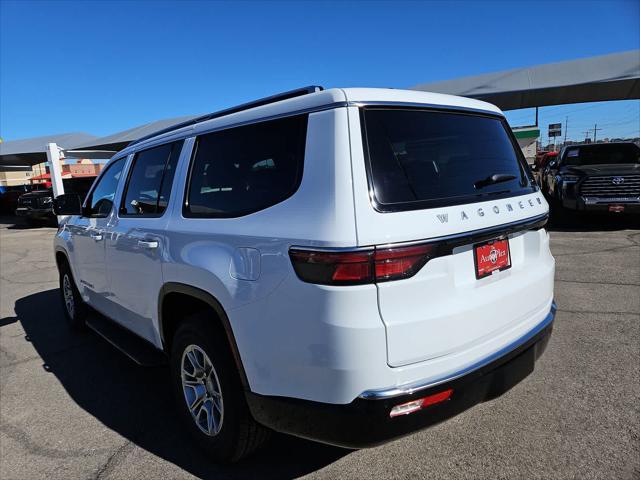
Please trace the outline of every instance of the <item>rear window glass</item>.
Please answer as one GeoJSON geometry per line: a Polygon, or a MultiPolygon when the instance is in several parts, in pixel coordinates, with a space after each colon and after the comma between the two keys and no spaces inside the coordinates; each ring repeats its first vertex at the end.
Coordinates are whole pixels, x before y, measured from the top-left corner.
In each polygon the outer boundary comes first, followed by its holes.
{"type": "Polygon", "coordinates": [[[380,109],[364,109],[365,141],[368,152],[370,177],[376,201],[383,210],[402,210],[483,201],[480,197],[507,196],[529,192],[533,189],[518,152],[506,129],[506,125],[501,119],[487,116],[458,113],[420,110],[380,109]]]}
{"type": "Polygon", "coordinates": [[[608,164],[631,164],[640,162],[640,148],[634,144],[630,143],[628,144],[603,144],[575,147],[568,148],[562,164],[569,166],[608,164]]]}

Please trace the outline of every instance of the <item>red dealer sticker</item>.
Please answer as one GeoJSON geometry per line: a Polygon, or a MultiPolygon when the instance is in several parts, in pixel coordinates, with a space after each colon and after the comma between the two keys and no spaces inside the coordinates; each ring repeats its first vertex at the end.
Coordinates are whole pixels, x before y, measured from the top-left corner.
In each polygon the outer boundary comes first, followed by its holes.
{"type": "Polygon", "coordinates": [[[510,255],[508,239],[501,239],[499,240],[494,240],[480,244],[474,245],[474,256],[476,275],[477,280],[483,278],[495,271],[504,270],[511,267],[510,255]]]}

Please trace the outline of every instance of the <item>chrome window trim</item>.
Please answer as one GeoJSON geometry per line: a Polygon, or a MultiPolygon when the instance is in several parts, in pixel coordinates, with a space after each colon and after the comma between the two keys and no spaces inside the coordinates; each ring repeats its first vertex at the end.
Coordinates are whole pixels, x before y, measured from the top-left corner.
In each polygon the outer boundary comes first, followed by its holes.
{"type": "Polygon", "coordinates": [[[520,346],[524,344],[551,324],[554,320],[557,308],[556,303],[552,302],[550,311],[545,318],[532,329],[524,335],[496,352],[476,362],[467,367],[447,376],[433,381],[425,382],[417,382],[395,387],[384,389],[364,391],[358,398],[370,400],[381,400],[415,393],[459,378],[480,369],[516,349],[520,346]]]}

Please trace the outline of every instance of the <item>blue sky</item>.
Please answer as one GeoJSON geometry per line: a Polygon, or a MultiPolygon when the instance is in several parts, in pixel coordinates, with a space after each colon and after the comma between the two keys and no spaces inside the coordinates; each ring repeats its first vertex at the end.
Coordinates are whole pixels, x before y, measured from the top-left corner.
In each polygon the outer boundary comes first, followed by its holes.
{"type": "MultiPolygon", "coordinates": [[[[4,140],[80,130],[101,136],[157,119],[211,111],[303,85],[408,87],[420,83],[640,48],[640,1],[466,2],[226,2],[31,1],[0,0],[0,134],[4,140]]],[[[640,135],[640,101],[584,104],[542,108],[541,124],[569,119],[569,138],[584,138],[584,131],[598,122],[600,137],[640,135]]],[[[508,112],[512,125],[533,124],[532,110],[508,112]]]]}

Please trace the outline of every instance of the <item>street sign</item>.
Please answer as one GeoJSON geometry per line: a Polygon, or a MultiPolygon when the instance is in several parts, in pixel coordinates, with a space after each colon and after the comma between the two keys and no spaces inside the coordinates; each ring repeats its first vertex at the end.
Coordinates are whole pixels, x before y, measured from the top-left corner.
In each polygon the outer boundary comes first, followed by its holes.
{"type": "Polygon", "coordinates": [[[548,129],[548,136],[551,137],[556,137],[561,136],[561,132],[562,124],[560,123],[557,123],[553,124],[549,124],[548,129]]]}

